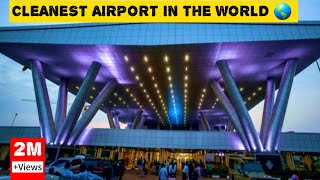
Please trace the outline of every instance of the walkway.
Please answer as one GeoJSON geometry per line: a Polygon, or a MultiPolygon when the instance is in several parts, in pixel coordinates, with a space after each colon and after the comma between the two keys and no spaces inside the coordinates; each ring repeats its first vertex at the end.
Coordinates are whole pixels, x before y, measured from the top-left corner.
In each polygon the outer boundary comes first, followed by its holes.
{"type": "MultiPolygon", "coordinates": [[[[136,175],[136,171],[132,170],[128,170],[128,168],[125,172],[125,173],[122,179],[125,180],[139,180],[138,176],[136,175]]],[[[159,180],[159,177],[155,175],[148,174],[142,178],[140,179],[151,180],[159,180]]],[[[178,172],[176,180],[177,179],[178,180],[182,180],[182,175],[183,174],[179,173],[178,172]]],[[[207,180],[211,179],[212,180],[212,178],[205,178],[201,177],[201,180],[207,180]]],[[[213,180],[228,180],[224,178],[216,179],[218,178],[216,178],[213,180]]]]}

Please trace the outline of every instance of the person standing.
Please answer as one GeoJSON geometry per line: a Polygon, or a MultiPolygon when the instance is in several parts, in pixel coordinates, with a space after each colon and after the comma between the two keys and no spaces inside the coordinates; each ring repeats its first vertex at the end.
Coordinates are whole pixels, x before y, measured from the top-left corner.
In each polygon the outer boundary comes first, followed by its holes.
{"type": "Polygon", "coordinates": [[[200,180],[201,172],[201,171],[200,167],[198,163],[195,163],[195,167],[197,168],[194,169],[193,180],[200,180]]]}
{"type": "Polygon", "coordinates": [[[168,174],[167,169],[166,169],[164,164],[162,164],[161,167],[159,174],[159,180],[167,180],[168,176],[168,174]]]}
{"type": "Polygon", "coordinates": [[[170,177],[174,177],[175,179],[176,175],[176,168],[177,168],[176,164],[172,161],[170,165],[169,166],[169,173],[170,177]]]}
{"type": "Polygon", "coordinates": [[[70,168],[71,163],[68,161],[67,161],[64,166],[64,167],[60,172],[61,176],[60,180],[69,180],[73,179],[74,174],[73,173],[69,168],[70,168]]]}
{"type": "Polygon", "coordinates": [[[183,163],[183,171],[181,172],[183,172],[182,176],[182,180],[187,180],[189,173],[189,169],[187,164],[183,163]]]}

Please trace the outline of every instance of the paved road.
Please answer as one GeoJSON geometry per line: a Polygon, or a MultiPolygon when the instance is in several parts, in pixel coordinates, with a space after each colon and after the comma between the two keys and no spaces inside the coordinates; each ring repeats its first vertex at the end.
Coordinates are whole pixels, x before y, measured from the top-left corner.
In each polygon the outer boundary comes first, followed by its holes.
{"type": "MultiPolygon", "coordinates": [[[[125,172],[125,173],[122,179],[125,180],[137,180],[141,179],[150,180],[159,180],[159,177],[155,175],[148,174],[141,178],[139,178],[134,170],[128,170],[128,168],[125,172]]],[[[177,176],[176,180],[182,180],[182,174],[181,172],[177,174],[177,176]]],[[[199,179],[204,180],[209,180],[209,179],[213,180],[212,178],[204,178],[202,177],[199,179]]],[[[228,180],[224,178],[217,179],[216,177],[214,180],[228,180]]]]}

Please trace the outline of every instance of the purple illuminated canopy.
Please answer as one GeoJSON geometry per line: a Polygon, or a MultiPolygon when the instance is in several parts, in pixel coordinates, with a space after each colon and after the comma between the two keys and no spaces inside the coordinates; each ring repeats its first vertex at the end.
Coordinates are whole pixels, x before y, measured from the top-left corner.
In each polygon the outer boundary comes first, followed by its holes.
{"type": "Polygon", "coordinates": [[[320,39],[307,40],[272,41],[260,42],[243,42],[175,45],[153,46],[100,45],[39,44],[15,43],[0,43],[0,52],[21,64],[29,67],[30,60],[37,59],[43,63],[46,78],[58,85],[61,77],[69,79],[69,91],[76,94],[81,83],[92,61],[96,61],[103,64],[94,86],[96,90],[91,91],[88,102],[92,102],[104,85],[111,79],[117,79],[118,84],[114,91],[112,96],[104,104],[102,110],[106,112],[111,109],[120,113],[120,122],[132,122],[139,106],[130,95],[131,92],[143,107],[144,113],[150,119],[150,123],[158,121],[157,115],[145,96],[134,75],[139,74],[140,82],[143,82],[143,87],[148,90],[150,96],[165,120],[158,96],[154,88],[154,82],[150,79],[153,75],[157,80],[157,84],[164,98],[167,109],[171,103],[169,85],[166,68],[169,64],[171,70],[173,89],[180,102],[175,102],[183,107],[184,81],[185,69],[188,65],[188,87],[187,116],[188,124],[198,123],[199,113],[198,105],[202,90],[206,89],[205,97],[200,110],[205,112],[209,121],[215,125],[215,121],[219,123],[227,116],[224,110],[209,87],[209,80],[218,80],[222,82],[221,75],[215,63],[219,60],[227,60],[233,76],[239,88],[244,88],[241,92],[244,99],[251,97],[246,103],[249,110],[264,98],[265,81],[272,76],[277,80],[277,88],[283,70],[285,61],[291,58],[297,58],[299,63],[296,73],[300,72],[320,57],[320,39]],[[186,66],[185,55],[189,55],[189,61],[186,66]],[[165,55],[169,60],[168,64],[164,63],[165,55]],[[135,69],[134,74],[130,69],[132,65],[135,69]],[[148,67],[152,67],[152,73],[148,72],[148,67]],[[145,55],[148,59],[147,65],[144,60],[145,55]],[[130,93],[126,92],[126,88],[130,89],[130,93]],[[124,59],[126,55],[128,62],[124,59]],[[252,92],[257,94],[252,96],[252,92]]]}

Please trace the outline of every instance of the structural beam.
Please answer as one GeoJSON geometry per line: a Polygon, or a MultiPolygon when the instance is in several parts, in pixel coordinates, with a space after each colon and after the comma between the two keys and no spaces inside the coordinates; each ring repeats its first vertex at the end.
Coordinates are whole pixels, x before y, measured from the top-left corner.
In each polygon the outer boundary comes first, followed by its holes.
{"type": "Polygon", "coordinates": [[[268,79],[266,84],[266,88],[265,97],[263,114],[261,126],[260,133],[260,138],[262,142],[262,144],[265,144],[265,139],[267,135],[268,130],[271,119],[272,111],[274,103],[275,87],[275,80],[273,79],[268,79]]]}
{"type": "Polygon", "coordinates": [[[59,91],[56,108],[55,119],[55,126],[57,131],[59,131],[61,127],[66,116],[67,108],[68,88],[68,81],[65,79],[60,79],[59,90],[59,91]]]}
{"type": "Polygon", "coordinates": [[[68,139],[81,113],[82,109],[89,94],[90,90],[90,89],[94,83],[96,76],[97,76],[101,66],[101,64],[97,62],[92,62],[92,63],[77,94],[73,103],[61,128],[55,141],[55,144],[62,144],[66,143],[66,139],[68,139]]]}
{"type": "Polygon", "coordinates": [[[286,63],[284,71],[281,80],[278,92],[271,116],[271,121],[269,126],[267,135],[266,137],[265,146],[268,151],[273,151],[277,150],[277,148],[283,124],[286,111],[289,98],[293,81],[295,75],[297,64],[297,60],[293,59],[289,59],[286,63]]]}
{"type": "Polygon", "coordinates": [[[200,112],[201,118],[202,121],[206,131],[211,131],[211,129],[210,124],[209,124],[207,119],[204,113],[205,112],[200,112]]]}
{"type": "Polygon", "coordinates": [[[41,62],[36,60],[35,60],[29,65],[31,66],[33,82],[34,85],[35,95],[37,107],[39,119],[41,132],[41,136],[46,139],[45,140],[47,144],[53,142],[55,137],[56,137],[56,131],[53,118],[52,111],[49,98],[45,77],[41,62]]]}
{"type": "Polygon", "coordinates": [[[137,114],[132,124],[131,129],[136,129],[138,124],[139,123],[142,116],[143,111],[142,110],[138,110],[137,114]]]}
{"type": "Polygon", "coordinates": [[[115,129],[115,124],[113,120],[113,115],[111,111],[111,109],[107,114],[109,124],[110,128],[111,129],[115,129]]]}
{"type": "Polygon", "coordinates": [[[234,131],[235,129],[232,123],[228,123],[230,124],[228,125],[226,130],[229,131],[234,131]]]}
{"type": "Polygon", "coordinates": [[[247,109],[245,105],[242,97],[238,89],[230,70],[226,61],[221,60],[221,61],[216,62],[219,69],[225,84],[225,86],[230,96],[230,99],[238,115],[241,124],[247,136],[247,138],[252,147],[254,151],[262,152],[263,151],[263,147],[250,116],[247,109]]]}
{"type": "Polygon", "coordinates": [[[68,145],[73,145],[78,139],[84,130],[89,124],[90,123],[97,112],[101,107],[104,101],[105,102],[106,101],[108,97],[116,86],[116,81],[112,80],[110,81],[109,81],[101,91],[99,94],[92,103],[91,105],[86,112],[82,115],[80,119],[77,123],[68,141],[68,145]]]}
{"type": "Polygon", "coordinates": [[[137,127],[137,129],[141,129],[144,125],[145,121],[147,120],[147,116],[142,116],[142,117],[137,127]]]}
{"type": "Polygon", "coordinates": [[[117,114],[116,112],[113,116],[113,118],[115,126],[116,129],[120,129],[119,116],[118,112],[117,114]]]}
{"type": "Polygon", "coordinates": [[[200,115],[199,118],[199,130],[207,131],[202,119],[200,115]]]}
{"type": "Polygon", "coordinates": [[[222,103],[223,106],[234,128],[238,134],[244,146],[247,151],[251,151],[252,147],[247,138],[245,134],[242,126],[239,119],[237,114],[232,104],[222,89],[220,85],[217,81],[212,81],[211,80],[210,85],[215,94],[222,103]]]}

